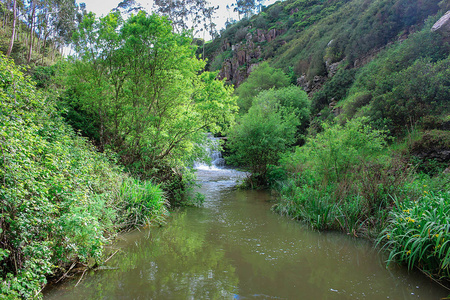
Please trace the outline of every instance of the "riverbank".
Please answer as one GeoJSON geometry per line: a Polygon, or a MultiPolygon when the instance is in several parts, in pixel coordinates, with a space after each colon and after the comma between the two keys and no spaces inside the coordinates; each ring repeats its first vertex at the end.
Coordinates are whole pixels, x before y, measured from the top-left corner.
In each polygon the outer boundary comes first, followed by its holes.
{"type": "Polygon", "coordinates": [[[34,83],[10,60],[0,54],[0,97],[0,186],[0,246],[0,295],[8,299],[31,298],[41,298],[40,291],[47,282],[47,276],[61,276],[77,265],[89,268],[104,260],[104,248],[120,230],[164,220],[167,214],[166,200],[160,187],[149,181],[140,181],[129,176],[105,154],[97,152],[86,139],[76,134],[71,127],[64,123],[56,107],[57,95],[37,90],[34,83]]]}
{"type": "MultiPolygon", "coordinates": [[[[450,277],[448,271],[450,252],[449,232],[450,214],[450,175],[438,169],[431,176],[418,171],[422,164],[412,165],[407,146],[398,144],[388,146],[386,132],[373,129],[362,120],[354,119],[344,125],[326,126],[322,132],[308,139],[305,145],[292,153],[286,154],[278,167],[273,167],[271,174],[277,175],[272,180],[272,184],[278,191],[280,195],[278,203],[274,207],[275,211],[308,224],[311,228],[323,231],[330,230],[340,231],[356,237],[368,238],[389,253],[388,265],[394,262],[405,264],[410,269],[416,267],[433,277],[448,283],[450,277]]],[[[419,139],[413,142],[413,146],[424,142],[419,139]]]]}
{"type": "Polygon", "coordinates": [[[204,205],[200,207],[187,207],[173,212],[166,226],[127,233],[119,239],[116,246],[122,249],[106,265],[115,269],[92,273],[87,272],[76,288],[77,279],[72,280],[43,295],[45,300],[54,300],[138,298],[151,299],[230,299],[271,298],[296,299],[300,295],[306,299],[351,299],[355,298],[374,299],[386,298],[395,299],[437,299],[447,296],[446,291],[429,280],[419,272],[408,272],[405,268],[393,265],[387,269],[384,262],[386,257],[375,250],[367,241],[332,232],[323,233],[311,230],[305,226],[270,211],[274,198],[266,190],[243,190],[236,187],[236,179],[245,176],[235,170],[202,169],[197,172],[198,182],[202,184],[196,191],[205,195],[204,205]]]}

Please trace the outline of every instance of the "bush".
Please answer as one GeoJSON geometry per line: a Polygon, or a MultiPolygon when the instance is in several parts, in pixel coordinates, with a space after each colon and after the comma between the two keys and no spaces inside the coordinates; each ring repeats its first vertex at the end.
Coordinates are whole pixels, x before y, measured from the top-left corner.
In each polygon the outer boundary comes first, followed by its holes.
{"type": "Polygon", "coordinates": [[[289,87],[277,90],[271,90],[262,92],[255,98],[254,103],[247,114],[242,117],[229,135],[229,147],[233,153],[227,160],[236,165],[243,165],[249,167],[252,173],[251,180],[256,180],[254,184],[266,186],[267,182],[267,168],[269,164],[275,164],[278,160],[281,154],[289,149],[298,139],[298,131],[297,127],[305,123],[309,115],[309,101],[305,92],[297,87],[289,87]]]}
{"type": "Polygon", "coordinates": [[[128,178],[123,181],[119,192],[120,204],[118,225],[119,223],[121,228],[131,228],[151,225],[152,223],[156,223],[160,224],[165,221],[168,214],[166,206],[166,199],[163,190],[157,185],[149,181],[142,182],[138,179],[128,178]]]}
{"type": "Polygon", "coordinates": [[[236,89],[236,93],[239,97],[237,103],[240,109],[240,113],[246,113],[252,105],[252,101],[254,97],[258,95],[261,91],[266,90],[273,88],[279,88],[288,86],[290,82],[290,78],[284,73],[280,70],[275,69],[269,66],[269,65],[266,61],[258,66],[242,84],[236,89]]]}
{"type": "Polygon", "coordinates": [[[343,231],[370,235],[369,230],[379,230],[386,218],[386,210],[391,202],[389,195],[398,195],[404,197],[403,187],[409,180],[410,171],[404,161],[395,157],[389,158],[383,154],[386,144],[386,132],[374,130],[365,124],[366,119],[355,119],[350,121],[345,125],[324,125],[324,131],[313,138],[309,138],[304,146],[297,148],[294,154],[287,154],[281,160],[281,166],[287,173],[289,179],[281,185],[280,193],[281,199],[275,207],[276,211],[304,221],[316,229],[338,229],[343,231]]]}

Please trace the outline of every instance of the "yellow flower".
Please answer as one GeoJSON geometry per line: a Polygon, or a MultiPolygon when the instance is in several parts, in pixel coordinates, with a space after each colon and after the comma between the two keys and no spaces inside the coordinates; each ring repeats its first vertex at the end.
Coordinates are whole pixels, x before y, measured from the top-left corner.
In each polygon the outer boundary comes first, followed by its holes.
{"type": "Polygon", "coordinates": [[[406,254],[409,255],[411,254],[411,250],[408,250],[406,254]]]}
{"type": "Polygon", "coordinates": [[[425,191],[424,190],[424,194],[427,194],[429,192],[425,191]]]}
{"type": "Polygon", "coordinates": [[[390,236],[391,235],[387,234],[387,239],[390,239],[390,236]]]}

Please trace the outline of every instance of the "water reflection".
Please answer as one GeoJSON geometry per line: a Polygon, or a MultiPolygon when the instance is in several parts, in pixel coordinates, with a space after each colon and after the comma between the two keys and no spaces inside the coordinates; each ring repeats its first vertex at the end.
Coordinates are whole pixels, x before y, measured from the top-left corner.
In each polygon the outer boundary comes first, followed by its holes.
{"type": "Polygon", "coordinates": [[[241,191],[234,188],[236,179],[243,174],[230,170],[199,170],[199,180],[203,182],[202,192],[207,196],[204,208],[189,208],[173,214],[167,227],[125,235],[118,245],[124,250],[107,264],[118,268],[114,272],[110,270],[89,274],[76,289],[70,283],[47,293],[45,298],[52,299],[416,299],[438,299],[448,294],[419,274],[408,274],[404,268],[386,269],[381,256],[366,242],[334,233],[321,234],[304,228],[298,223],[279,216],[270,211],[269,194],[258,191],[241,191]]]}

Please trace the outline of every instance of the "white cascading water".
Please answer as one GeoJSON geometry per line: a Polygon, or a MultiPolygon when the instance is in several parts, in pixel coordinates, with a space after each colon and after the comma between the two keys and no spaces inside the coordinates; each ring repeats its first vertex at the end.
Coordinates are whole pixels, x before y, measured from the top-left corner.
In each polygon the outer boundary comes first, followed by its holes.
{"type": "Polygon", "coordinates": [[[220,169],[224,167],[225,165],[225,160],[222,156],[221,152],[217,150],[219,146],[219,143],[220,139],[213,136],[209,134],[208,136],[209,142],[206,146],[205,144],[205,150],[209,153],[209,157],[212,165],[208,165],[205,161],[195,163],[194,166],[195,169],[204,170],[211,170],[220,169]]]}

